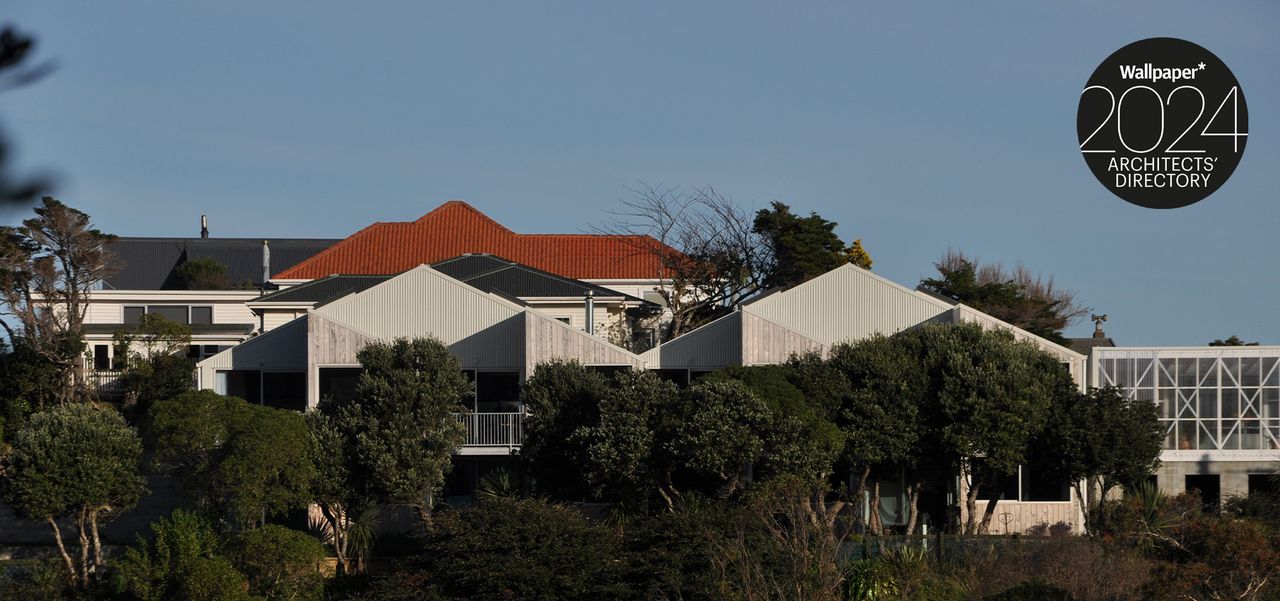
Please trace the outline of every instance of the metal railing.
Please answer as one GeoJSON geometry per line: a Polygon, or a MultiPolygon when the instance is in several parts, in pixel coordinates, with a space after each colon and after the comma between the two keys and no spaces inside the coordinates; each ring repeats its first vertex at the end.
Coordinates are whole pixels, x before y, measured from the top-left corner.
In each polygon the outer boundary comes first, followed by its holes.
{"type": "Polygon", "coordinates": [[[515,447],[521,445],[523,434],[523,413],[479,413],[459,414],[455,417],[466,427],[466,434],[464,446],[473,447],[515,447]]]}

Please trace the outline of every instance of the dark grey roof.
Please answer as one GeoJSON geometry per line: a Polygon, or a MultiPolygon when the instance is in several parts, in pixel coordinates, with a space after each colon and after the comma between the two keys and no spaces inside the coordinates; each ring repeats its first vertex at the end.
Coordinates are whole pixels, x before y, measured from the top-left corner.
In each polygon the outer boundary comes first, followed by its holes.
{"type": "MultiPolygon", "coordinates": [[[[513,300],[524,298],[569,297],[582,298],[589,290],[598,298],[623,298],[631,302],[648,306],[654,304],[601,286],[560,276],[487,254],[471,254],[444,260],[431,266],[438,271],[483,291],[500,295],[513,300]]],[[[378,275],[332,275],[261,296],[250,302],[313,303],[319,306],[351,294],[363,291],[394,276],[378,275]]]]}
{"type": "Polygon", "coordinates": [[[395,276],[377,275],[332,275],[264,295],[249,302],[314,303],[318,307],[353,293],[360,292],[395,276]]]}
{"type": "Polygon", "coordinates": [[[519,298],[556,297],[585,297],[589,291],[596,297],[621,298],[634,303],[652,304],[647,301],[601,286],[578,280],[568,278],[534,268],[489,254],[468,254],[435,263],[432,268],[486,292],[491,292],[519,298]]]}
{"type": "Polygon", "coordinates": [[[1069,347],[1074,351],[1088,356],[1093,348],[1102,347],[1115,347],[1116,345],[1112,339],[1108,337],[1091,337],[1087,338],[1068,338],[1069,347]]]}
{"type": "MultiPolygon", "coordinates": [[[[256,328],[256,324],[218,323],[212,324],[191,324],[187,325],[193,335],[203,334],[249,334],[256,328]]],[[[97,334],[112,334],[118,331],[132,332],[139,324],[117,324],[98,323],[94,324],[83,324],[83,329],[86,333],[97,334]]]]}
{"type": "MultiPolygon", "coordinates": [[[[200,257],[208,257],[226,266],[230,280],[235,285],[247,284],[254,287],[262,285],[262,238],[170,238],[122,237],[108,244],[108,249],[119,258],[120,270],[105,280],[104,287],[108,289],[127,290],[150,290],[183,289],[184,285],[174,273],[175,268],[184,261],[200,257]]],[[[276,273],[293,266],[336,243],[335,239],[268,239],[270,252],[270,272],[276,273]]]]}

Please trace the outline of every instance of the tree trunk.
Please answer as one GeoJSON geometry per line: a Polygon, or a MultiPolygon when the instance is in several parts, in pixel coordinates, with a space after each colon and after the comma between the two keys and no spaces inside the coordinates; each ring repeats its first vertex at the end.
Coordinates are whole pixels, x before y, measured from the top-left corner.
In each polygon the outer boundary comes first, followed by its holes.
{"type": "Polygon", "coordinates": [[[332,543],[337,561],[339,574],[350,574],[350,566],[346,557],[347,545],[346,529],[344,521],[341,517],[344,513],[339,506],[332,506],[320,502],[319,507],[323,517],[330,525],[332,536],[332,543]]]}
{"type": "Polygon", "coordinates": [[[908,516],[906,533],[908,536],[914,534],[917,524],[918,510],[918,503],[920,492],[922,485],[920,482],[915,482],[907,486],[908,504],[907,510],[908,516]]]}
{"type": "Polygon", "coordinates": [[[1091,505],[1087,497],[1083,494],[1083,490],[1079,481],[1072,482],[1072,488],[1076,496],[1077,502],[1081,509],[1083,523],[1082,525],[1086,534],[1091,535],[1095,534],[1090,513],[1091,511],[1091,505]]]}
{"type": "Polygon", "coordinates": [[[73,584],[78,580],[78,575],[72,558],[69,554],[64,544],[61,531],[55,520],[52,516],[47,516],[47,520],[54,532],[57,546],[68,570],[68,578],[73,584]]]}
{"type": "Polygon", "coordinates": [[[429,532],[433,527],[434,523],[432,510],[424,504],[414,505],[414,507],[422,523],[424,530],[429,532]]]}
{"type": "Polygon", "coordinates": [[[863,528],[864,533],[869,531],[869,524],[867,518],[870,516],[864,516],[860,508],[867,490],[867,480],[871,470],[870,466],[865,465],[858,479],[856,488],[853,497],[859,505],[858,510],[855,512],[857,521],[863,528]]]}
{"type": "Polygon", "coordinates": [[[98,526],[98,508],[90,509],[89,520],[93,549],[93,555],[94,573],[96,578],[101,578],[101,567],[105,564],[103,558],[98,526]]]}
{"type": "MultiPolygon", "coordinates": [[[[988,534],[990,523],[999,500],[1002,498],[1002,495],[993,498],[988,501],[983,513],[983,517],[979,526],[978,533],[981,534],[988,534]]],[[[1004,532],[1004,534],[1009,534],[1009,532],[1004,532]]]]}
{"type": "Polygon", "coordinates": [[[87,508],[81,508],[80,512],[77,517],[77,526],[80,549],[80,561],[81,571],[80,578],[82,586],[87,588],[89,584],[90,569],[89,550],[89,542],[86,533],[86,518],[87,508]]]}
{"type": "Polygon", "coordinates": [[[883,525],[879,510],[880,502],[880,491],[879,482],[876,481],[871,484],[871,497],[869,505],[869,524],[870,530],[873,535],[880,536],[884,534],[883,525]]]}
{"type": "Polygon", "coordinates": [[[965,521],[963,534],[977,534],[977,509],[976,504],[979,491],[979,484],[970,477],[969,488],[966,490],[965,499],[967,513],[965,521]]]}

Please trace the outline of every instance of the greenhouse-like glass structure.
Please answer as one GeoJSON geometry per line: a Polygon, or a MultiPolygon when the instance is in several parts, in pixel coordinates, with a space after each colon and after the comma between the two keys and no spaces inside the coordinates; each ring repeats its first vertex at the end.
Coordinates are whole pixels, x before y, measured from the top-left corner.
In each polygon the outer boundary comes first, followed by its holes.
{"type": "Polygon", "coordinates": [[[1122,389],[1129,398],[1158,403],[1166,434],[1163,448],[1170,450],[1224,451],[1239,450],[1274,450],[1280,448],[1280,347],[1200,347],[1194,348],[1097,348],[1091,385],[1098,387],[1114,386],[1122,389]]]}

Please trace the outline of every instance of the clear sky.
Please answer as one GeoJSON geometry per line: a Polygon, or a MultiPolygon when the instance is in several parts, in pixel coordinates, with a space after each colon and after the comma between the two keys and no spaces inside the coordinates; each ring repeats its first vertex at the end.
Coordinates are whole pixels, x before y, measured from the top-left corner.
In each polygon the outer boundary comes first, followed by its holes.
{"type": "MultiPolygon", "coordinates": [[[[199,214],[207,213],[214,236],[343,237],[377,220],[411,220],[448,199],[466,200],[517,232],[585,232],[638,181],[693,187],[710,185],[751,208],[776,199],[836,221],[842,238],[862,238],[878,273],[909,286],[932,273],[931,262],[949,248],[1047,273],[1109,319],[1105,330],[1124,345],[1198,344],[1229,335],[1280,345],[1280,263],[1277,124],[1280,116],[1280,2],[1102,2],[911,3],[854,1],[768,2],[45,2],[4,0],[0,18],[38,36],[38,57],[57,60],[58,70],[35,85],[0,95],[0,120],[18,151],[19,171],[49,170],[58,176],[57,197],[91,214],[102,230],[123,235],[197,235],[199,214]],[[1250,107],[1250,136],[1244,158],[1227,185],[1192,207],[1168,211],[1136,208],[1111,195],[1091,175],[1078,151],[1075,118],[1078,95],[1097,64],[1125,43],[1156,36],[1182,37],[1212,50],[1234,70],[1250,107]]],[[[1089,335],[1087,320],[1067,333],[1089,335]]]]}

